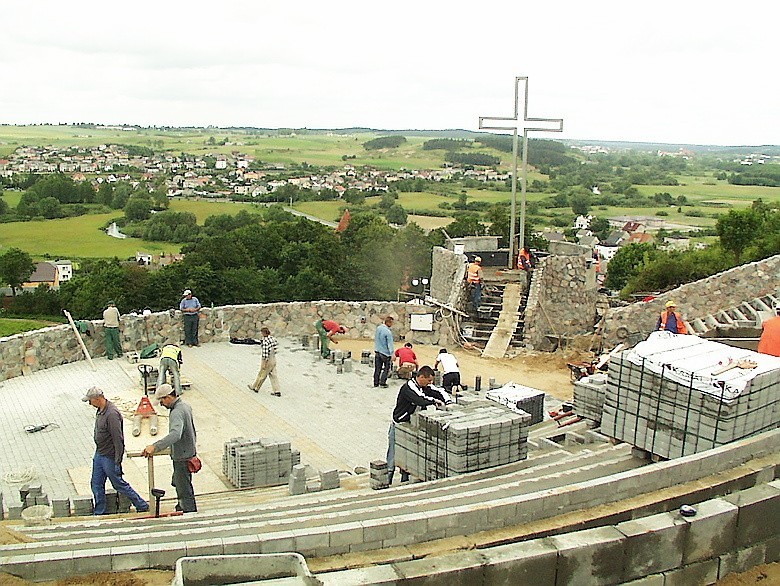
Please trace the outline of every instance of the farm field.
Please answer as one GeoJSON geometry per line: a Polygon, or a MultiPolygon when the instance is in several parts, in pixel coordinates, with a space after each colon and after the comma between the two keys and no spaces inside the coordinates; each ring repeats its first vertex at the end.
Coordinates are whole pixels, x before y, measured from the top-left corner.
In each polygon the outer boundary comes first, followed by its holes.
{"type": "Polygon", "coordinates": [[[51,322],[27,319],[18,319],[0,318],[0,338],[10,336],[15,334],[39,329],[53,325],[58,325],[51,322]]]}
{"type": "MultiPolygon", "coordinates": [[[[170,252],[179,252],[181,244],[147,241],[133,238],[117,239],[106,235],[103,229],[107,222],[122,215],[122,211],[114,211],[110,213],[88,215],[71,218],[26,222],[15,222],[0,224],[0,254],[12,246],[24,250],[36,258],[134,258],[137,251],[152,253],[170,252]]],[[[201,225],[209,215],[226,214],[236,214],[242,209],[257,210],[257,205],[228,202],[213,202],[206,200],[173,200],[169,209],[180,211],[188,211],[194,213],[201,225]]]]}

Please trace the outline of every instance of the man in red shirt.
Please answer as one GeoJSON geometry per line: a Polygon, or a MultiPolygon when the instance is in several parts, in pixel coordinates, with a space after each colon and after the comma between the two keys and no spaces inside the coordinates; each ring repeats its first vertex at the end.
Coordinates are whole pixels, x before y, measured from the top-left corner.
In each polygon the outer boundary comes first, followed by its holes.
{"type": "Polygon", "coordinates": [[[774,307],[776,316],[765,321],[762,326],[762,334],[758,346],[758,352],[774,356],[780,357],[780,301],[774,307]]]}
{"type": "Polygon", "coordinates": [[[329,342],[338,343],[334,338],[335,335],[339,333],[346,333],[347,328],[332,320],[319,319],[315,324],[319,337],[321,354],[323,358],[328,358],[330,354],[329,346],[329,342]]]}
{"type": "Polygon", "coordinates": [[[403,347],[396,350],[394,355],[398,360],[398,368],[397,373],[400,378],[410,379],[412,375],[419,367],[418,361],[415,353],[413,350],[413,345],[407,342],[403,347]]]}

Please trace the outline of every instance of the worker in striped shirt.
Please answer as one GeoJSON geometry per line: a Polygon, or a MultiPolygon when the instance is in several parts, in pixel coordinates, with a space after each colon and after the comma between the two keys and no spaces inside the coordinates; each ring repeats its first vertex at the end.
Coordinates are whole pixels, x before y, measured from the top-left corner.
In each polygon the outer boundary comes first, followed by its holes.
{"type": "Polygon", "coordinates": [[[257,393],[267,378],[270,378],[272,389],[271,395],[276,396],[281,396],[276,369],[276,355],[278,348],[278,342],[266,326],[261,329],[262,338],[260,339],[261,353],[261,362],[259,372],[253,384],[248,387],[257,393]]]}

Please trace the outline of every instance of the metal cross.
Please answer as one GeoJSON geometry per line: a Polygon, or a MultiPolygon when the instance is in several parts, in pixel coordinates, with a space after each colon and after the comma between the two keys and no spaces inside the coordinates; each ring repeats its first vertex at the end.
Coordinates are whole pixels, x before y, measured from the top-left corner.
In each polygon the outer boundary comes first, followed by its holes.
{"type": "Polygon", "coordinates": [[[518,160],[518,128],[523,130],[521,206],[519,244],[521,250],[524,245],[526,205],[527,164],[528,142],[528,132],[563,132],[563,119],[540,118],[528,117],[528,76],[515,77],[514,117],[479,117],[479,129],[498,130],[510,130],[513,134],[513,168],[511,188],[512,195],[511,202],[509,267],[512,268],[516,252],[515,247],[515,234],[518,160]],[[519,118],[519,86],[522,81],[524,85],[524,106],[522,119],[519,118]],[[485,126],[483,121],[505,121],[516,122],[511,126],[485,126]]]}

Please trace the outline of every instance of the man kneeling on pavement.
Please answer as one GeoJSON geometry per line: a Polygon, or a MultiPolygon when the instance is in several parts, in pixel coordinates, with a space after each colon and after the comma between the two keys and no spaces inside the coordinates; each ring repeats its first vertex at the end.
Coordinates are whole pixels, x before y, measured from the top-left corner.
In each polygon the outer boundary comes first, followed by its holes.
{"type": "MultiPolygon", "coordinates": [[[[409,380],[400,388],[392,417],[392,421],[388,433],[387,465],[388,473],[388,484],[392,484],[395,468],[395,426],[400,423],[407,423],[411,421],[411,417],[418,407],[426,407],[432,405],[440,407],[452,402],[450,395],[443,389],[432,385],[435,377],[434,370],[429,366],[422,366],[415,377],[409,380]]],[[[409,473],[401,468],[401,482],[409,481],[409,473]]]]}

